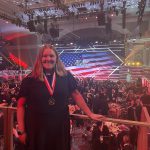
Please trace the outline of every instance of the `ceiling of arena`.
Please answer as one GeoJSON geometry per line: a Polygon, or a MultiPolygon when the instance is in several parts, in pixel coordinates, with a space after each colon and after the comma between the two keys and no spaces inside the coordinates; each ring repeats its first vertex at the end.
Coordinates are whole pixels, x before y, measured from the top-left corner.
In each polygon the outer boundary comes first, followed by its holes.
{"type": "Polygon", "coordinates": [[[37,52],[38,45],[43,39],[48,41],[52,39],[51,35],[49,34],[51,26],[51,24],[58,26],[59,30],[59,38],[55,39],[57,40],[55,44],[59,41],[66,41],[69,43],[74,43],[78,41],[82,42],[82,45],[85,41],[89,43],[92,42],[101,42],[97,40],[105,41],[110,40],[115,41],[118,39],[123,40],[124,35],[129,35],[135,37],[141,32],[143,34],[150,29],[150,0],[90,0],[0,0],[0,46],[1,52],[11,52],[26,62],[32,64],[37,52]],[[112,19],[112,30],[111,34],[106,33],[106,27],[98,25],[98,16],[101,12],[105,12],[105,19],[109,15],[112,19]],[[34,24],[37,32],[31,32],[29,28],[29,22],[34,24]],[[47,21],[47,26],[48,34],[43,33],[44,27],[44,21],[47,21]],[[126,21],[126,26],[127,27],[123,28],[123,21],[126,21]],[[142,20],[142,26],[138,26],[141,22],[138,20],[142,20]]]}
{"type": "MultiPolygon", "coordinates": [[[[17,39],[24,36],[32,34],[28,29],[27,23],[32,20],[35,21],[44,20],[44,19],[48,20],[48,24],[56,20],[60,26],[59,31],[64,31],[60,33],[65,37],[60,36],[61,40],[73,33],[76,38],[79,33],[80,37],[85,32],[84,28],[86,29],[92,25],[87,21],[87,26],[85,25],[87,18],[95,18],[100,11],[102,10],[106,13],[113,15],[120,20],[120,25],[123,18],[121,18],[123,10],[126,10],[126,17],[134,15],[138,16],[133,20],[136,22],[139,15],[139,5],[142,10],[143,6],[145,8],[144,12],[149,15],[150,9],[150,1],[148,0],[147,1],[143,0],[139,3],[139,0],[83,0],[30,0],[0,0],[1,3],[0,8],[0,22],[0,32],[3,37],[7,40],[17,39]],[[69,25],[64,27],[62,24],[68,23],[71,19],[71,30],[66,32],[69,28],[69,25]],[[84,21],[84,27],[81,29],[76,27],[76,24],[80,24],[84,21]],[[74,19],[78,18],[79,20],[77,23],[74,19]],[[76,35],[72,32],[76,31],[76,35]]],[[[121,34],[125,31],[121,30],[119,25],[114,25],[113,28],[116,28],[121,34]]],[[[89,35],[94,34],[90,37],[96,35],[95,29],[91,30],[89,35]]],[[[96,27],[97,23],[93,23],[96,25],[91,27],[93,28],[96,27]]],[[[96,18],[94,21],[96,22],[96,18]]],[[[93,20],[90,21],[93,22],[93,20]]]]}

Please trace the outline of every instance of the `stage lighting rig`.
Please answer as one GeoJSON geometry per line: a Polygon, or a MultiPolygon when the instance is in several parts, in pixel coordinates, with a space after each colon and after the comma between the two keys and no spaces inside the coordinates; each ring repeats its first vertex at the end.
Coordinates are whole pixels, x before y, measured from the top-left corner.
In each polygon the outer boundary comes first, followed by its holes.
{"type": "Polygon", "coordinates": [[[122,14],[122,28],[125,29],[126,27],[126,1],[123,1],[122,14]]]}
{"type": "Polygon", "coordinates": [[[137,11],[138,15],[137,23],[139,26],[142,22],[142,20],[145,8],[146,4],[146,0],[141,0],[138,4],[138,13],[137,11]]]}
{"type": "Polygon", "coordinates": [[[100,4],[100,9],[101,9],[97,16],[98,25],[101,26],[105,25],[105,12],[103,11],[104,7],[104,2],[105,1],[101,0],[99,6],[100,4]]]}

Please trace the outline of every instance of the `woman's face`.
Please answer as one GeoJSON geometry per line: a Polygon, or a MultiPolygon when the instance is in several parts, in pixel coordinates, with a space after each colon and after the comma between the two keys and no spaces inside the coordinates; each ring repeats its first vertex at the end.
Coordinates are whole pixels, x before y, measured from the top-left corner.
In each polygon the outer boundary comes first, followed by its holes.
{"type": "Polygon", "coordinates": [[[56,61],[56,56],[55,52],[51,49],[50,48],[46,48],[43,53],[42,60],[42,64],[44,69],[49,70],[53,69],[55,67],[56,61]]]}

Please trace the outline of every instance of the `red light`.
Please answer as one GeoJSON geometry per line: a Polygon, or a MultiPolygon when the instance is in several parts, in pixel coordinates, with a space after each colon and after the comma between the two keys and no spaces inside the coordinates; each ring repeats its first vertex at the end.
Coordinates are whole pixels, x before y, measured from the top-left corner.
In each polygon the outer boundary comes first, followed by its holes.
{"type": "Polygon", "coordinates": [[[16,56],[11,53],[9,53],[9,57],[13,62],[21,67],[24,67],[22,68],[27,69],[28,65],[20,59],[16,57],[16,56]]]}

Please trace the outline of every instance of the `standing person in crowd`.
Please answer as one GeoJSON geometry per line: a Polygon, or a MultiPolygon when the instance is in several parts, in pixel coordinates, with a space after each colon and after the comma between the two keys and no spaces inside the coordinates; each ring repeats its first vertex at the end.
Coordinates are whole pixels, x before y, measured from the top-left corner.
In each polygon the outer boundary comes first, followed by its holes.
{"type": "Polygon", "coordinates": [[[93,111],[95,114],[99,114],[99,106],[100,102],[99,98],[99,94],[95,94],[97,95],[93,98],[93,111]]]}
{"type": "Polygon", "coordinates": [[[131,100],[131,105],[129,106],[127,111],[128,115],[129,116],[127,116],[129,120],[140,121],[142,107],[140,103],[140,100],[138,96],[136,99],[137,100],[131,100]]]}
{"type": "Polygon", "coordinates": [[[141,120],[141,116],[142,108],[140,98],[141,97],[137,96],[135,102],[135,106],[136,104],[135,109],[136,107],[136,112],[137,120],[140,121],[141,120]]]}
{"type": "Polygon", "coordinates": [[[143,105],[147,107],[149,114],[150,112],[150,92],[149,94],[148,90],[146,86],[143,90],[143,95],[141,96],[141,100],[143,104],[143,105]]]}
{"type": "Polygon", "coordinates": [[[90,118],[95,120],[104,118],[103,116],[97,115],[91,112],[87,106],[83,98],[77,89],[77,85],[76,81],[72,75],[67,71],[65,69],[55,49],[50,45],[46,45],[41,48],[34,67],[32,73],[22,81],[21,87],[20,89],[18,101],[17,112],[18,128],[19,138],[22,143],[26,145],[26,150],[70,150],[70,129],[69,122],[68,99],[70,95],[73,98],[77,104],[90,118]]]}
{"type": "Polygon", "coordinates": [[[105,93],[99,93],[99,114],[104,115],[108,115],[109,107],[108,106],[107,97],[105,93]]]}
{"type": "Polygon", "coordinates": [[[135,114],[136,116],[135,107],[135,100],[134,99],[130,101],[130,105],[127,110],[127,119],[130,120],[137,120],[134,118],[136,118],[135,114]]]}

